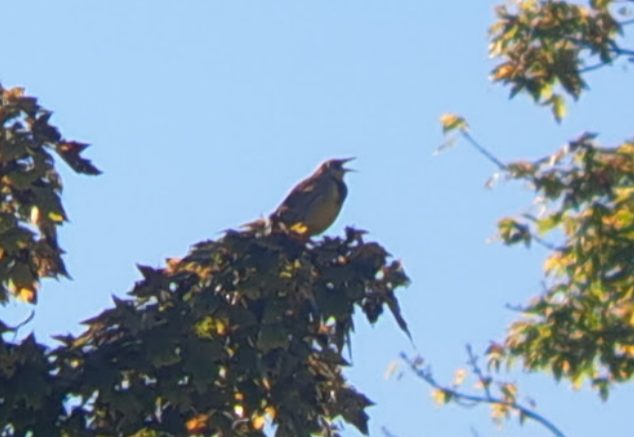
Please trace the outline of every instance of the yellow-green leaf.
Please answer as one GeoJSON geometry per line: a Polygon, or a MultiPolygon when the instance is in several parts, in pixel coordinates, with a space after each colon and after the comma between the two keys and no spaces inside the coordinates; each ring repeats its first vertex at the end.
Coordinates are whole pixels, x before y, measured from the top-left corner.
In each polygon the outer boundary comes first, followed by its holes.
{"type": "Polygon", "coordinates": [[[468,125],[466,121],[463,117],[453,114],[448,113],[441,116],[440,119],[443,129],[443,133],[447,133],[457,129],[464,130],[468,130],[468,125]]]}
{"type": "Polygon", "coordinates": [[[553,114],[558,123],[560,123],[566,115],[567,111],[564,99],[561,95],[556,94],[552,96],[551,101],[553,114]]]}

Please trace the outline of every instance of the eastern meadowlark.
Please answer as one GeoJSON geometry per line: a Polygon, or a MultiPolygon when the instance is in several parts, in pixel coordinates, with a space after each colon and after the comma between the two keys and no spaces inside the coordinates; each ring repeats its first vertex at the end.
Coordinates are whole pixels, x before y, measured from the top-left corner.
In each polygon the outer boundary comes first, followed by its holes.
{"type": "Polygon", "coordinates": [[[282,229],[307,238],[320,234],[332,225],[340,212],[348,190],[343,178],[346,173],[354,170],[346,168],[343,165],[355,158],[333,159],[323,162],[312,175],[295,186],[280,205],[269,217],[272,229],[282,229]]]}

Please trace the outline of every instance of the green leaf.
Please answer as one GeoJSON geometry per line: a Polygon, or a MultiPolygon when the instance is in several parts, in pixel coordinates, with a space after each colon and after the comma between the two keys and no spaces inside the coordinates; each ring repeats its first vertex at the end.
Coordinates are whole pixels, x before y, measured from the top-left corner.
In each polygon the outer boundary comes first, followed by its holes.
{"type": "Polygon", "coordinates": [[[396,321],[401,330],[407,335],[410,340],[413,340],[407,324],[401,313],[400,307],[397,301],[391,297],[385,300],[386,301],[390,310],[396,321]]]}
{"type": "Polygon", "coordinates": [[[261,329],[260,329],[257,341],[257,346],[263,353],[267,353],[272,350],[280,348],[281,349],[287,349],[289,345],[289,334],[282,324],[276,324],[274,325],[262,325],[261,329]]]}
{"type": "Polygon", "coordinates": [[[565,101],[561,95],[552,95],[551,102],[553,114],[557,122],[560,123],[566,115],[567,111],[565,101]]]}
{"type": "Polygon", "coordinates": [[[537,220],[536,224],[539,235],[543,235],[549,232],[556,227],[560,225],[562,220],[563,214],[562,212],[558,212],[549,215],[542,219],[537,220]]]}

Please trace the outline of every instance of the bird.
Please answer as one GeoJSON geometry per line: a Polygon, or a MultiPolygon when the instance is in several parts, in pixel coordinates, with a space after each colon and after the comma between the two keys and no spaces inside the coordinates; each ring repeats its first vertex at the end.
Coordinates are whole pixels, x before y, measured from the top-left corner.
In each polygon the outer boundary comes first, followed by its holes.
{"type": "MultiPolygon", "coordinates": [[[[277,208],[267,219],[272,230],[282,230],[306,238],[312,237],[321,234],[333,224],[340,212],[348,193],[348,189],[344,181],[345,174],[354,170],[343,166],[356,158],[348,158],[344,159],[331,159],[322,163],[313,174],[296,185],[277,208]]],[[[262,225],[262,220],[250,223],[262,225]]]]}

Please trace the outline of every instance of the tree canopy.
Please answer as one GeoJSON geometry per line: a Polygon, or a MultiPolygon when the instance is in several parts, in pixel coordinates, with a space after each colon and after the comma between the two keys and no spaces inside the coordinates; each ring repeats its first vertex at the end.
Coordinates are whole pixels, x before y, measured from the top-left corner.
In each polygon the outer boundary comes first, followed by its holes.
{"type": "MultiPolygon", "coordinates": [[[[115,299],[114,306],[83,322],[87,329],[81,334],[55,337],[61,345],[52,349],[37,343],[32,335],[18,342],[8,340],[7,334],[17,329],[0,322],[0,423],[1,437],[100,436],[169,436],[228,435],[263,436],[265,423],[274,424],[276,436],[338,435],[340,419],[367,434],[369,398],[349,384],[343,376],[355,310],[360,309],[371,324],[376,322],[387,307],[403,331],[409,334],[394,291],[409,283],[401,265],[380,244],[365,240],[364,231],[347,228],[345,236],[309,241],[271,230],[227,231],[222,238],[196,244],[184,259],[169,259],[163,269],[139,266],[143,279],[135,284],[128,299],[115,299]]],[[[2,268],[3,302],[13,297],[35,304],[40,278],[67,275],[54,229],[68,219],[60,198],[62,186],[51,151],[60,157],[78,173],[99,174],[97,168],[79,155],[88,145],[63,139],[57,128],[48,124],[51,114],[17,88],[3,89],[0,163],[3,226],[0,238],[2,268]]]]}

